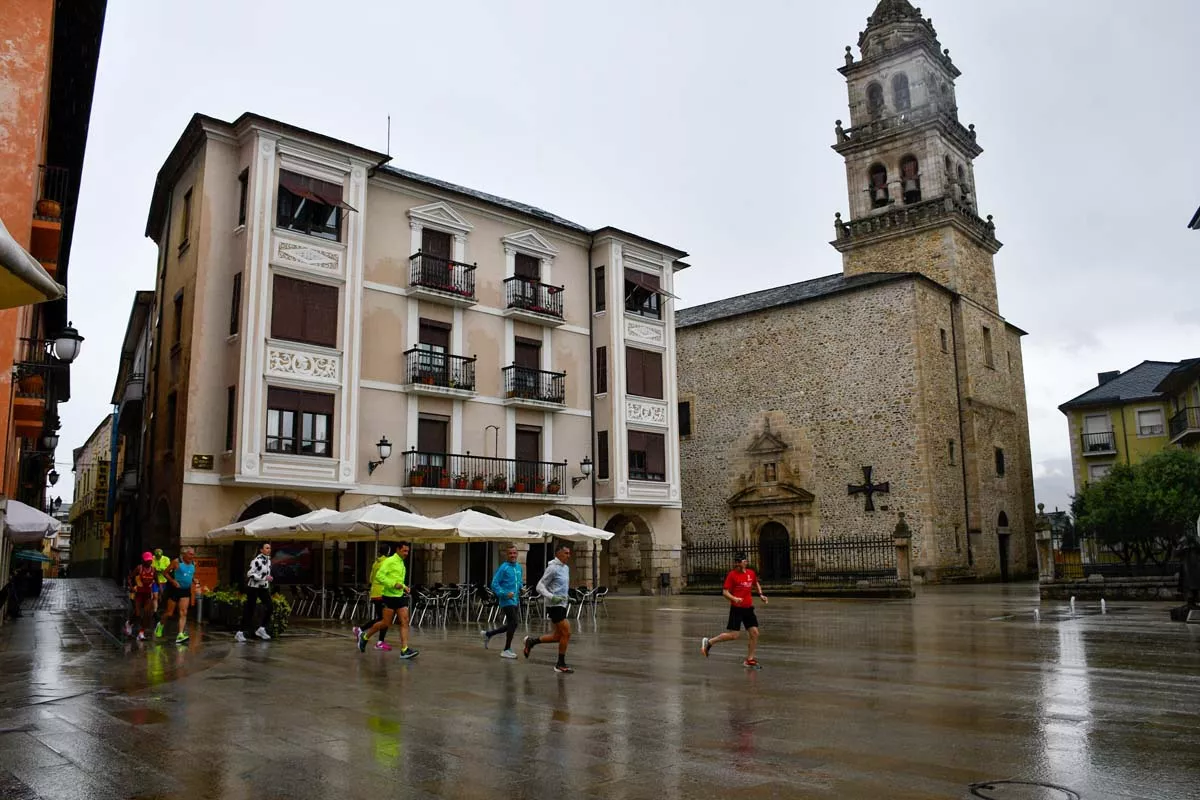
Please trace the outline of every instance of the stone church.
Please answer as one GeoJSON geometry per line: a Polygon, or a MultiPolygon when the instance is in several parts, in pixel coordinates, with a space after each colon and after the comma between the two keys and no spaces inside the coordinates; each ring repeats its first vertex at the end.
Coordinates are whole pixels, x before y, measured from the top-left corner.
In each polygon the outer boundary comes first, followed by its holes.
{"type": "Polygon", "coordinates": [[[690,544],[734,541],[755,554],[770,540],[887,537],[902,511],[911,530],[913,573],[931,582],[952,577],[1011,578],[1036,574],[1033,488],[1020,329],[1003,319],[998,306],[993,258],[1000,248],[992,218],[979,216],[973,162],[982,152],[973,129],[958,120],[955,82],[961,73],[939,42],[934,26],[906,0],[881,0],[859,39],[860,58],[847,46],[841,73],[848,83],[849,125],[837,121],[833,149],[845,159],[849,199],[848,219],[836,214],[834,247],[842,254],[843,272],[682,310],[676,316],[680,420],[691,421],[681,440],[684,538],[690,544]]]}

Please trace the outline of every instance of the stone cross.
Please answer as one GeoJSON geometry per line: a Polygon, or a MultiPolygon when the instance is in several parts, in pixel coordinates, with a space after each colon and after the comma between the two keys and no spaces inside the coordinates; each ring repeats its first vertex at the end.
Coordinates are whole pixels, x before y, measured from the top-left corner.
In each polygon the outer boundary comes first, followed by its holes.
{"type": "Polygon", "coordinates": [[[873,468],[870,466],[862,466],[864,481],[863,485],[848,485],[848,495],[865,494],[865,511],[874,511],[873,495],[876,493],[890,493],[890,487],[889,482],[875,483],[872,482],[872,474],[873,468]]]}

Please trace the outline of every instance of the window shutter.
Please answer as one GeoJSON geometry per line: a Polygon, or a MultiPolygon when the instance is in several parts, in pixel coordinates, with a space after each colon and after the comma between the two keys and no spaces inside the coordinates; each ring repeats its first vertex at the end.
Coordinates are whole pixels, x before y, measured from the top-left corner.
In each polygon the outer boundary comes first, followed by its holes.
{"type": "Polygon", "coordinates": [[[644,384],[645,396],[660,399],[664,397],[663,385],[662,354],[655,352],[643,352],[644,384]]]}
{"type": "Polygon", "coordinates": [[[536,370],[540,369],[540,344],[529,340],[516,339],[514,346],[514,357],[515,365],[519,367],[536,370]]]}
{"type": "Polygon", "coordinates": [[[418,422],[418,450],[427,453],[445,453],[447,448],[446,443],[447,421],[421,418],[418,422]]]}
{"type": "Polygon", "coordinates": [[[626,372],[627,382],[626,389],[628,394],[642,396],[644,395],[643,352],[635,348],[626,347],[626,372]]]}
{"type": "Polygon", "coordinates": [[[665,437],[661,434],[653,434],[647,433],[643,434],[646,453],[646,462],[647,472],[652,475],[665,475],[665,437]]]}
{"type": "Polygon", "coordinates": [[[603,346],[596,349],[596,383],[595,392],[600,395],[608,392],[608,378],[607,347],[603,346]]]}
{"type": "Polygon", "coordinates": [[[421,249],[424,254],[450,260],[452,256],[452,238],[450,234],[442,231],[422,228],[422,245],[421,249]]]}
{"type": "Polygon", "coordinates": [[[338,314],[338,288],[333,286],[304,282],[301,289],[304,299],[304,340],[316,344],[333,348],[337,346],[338,314]]]}
{"type": "Polygon", "coordinates": [[[679,436],[687,436],[691,434],[691,403],[688,401],[678,402],[679,436]]]}
{"type": "Polygon", "coordinates": [[[303,310],[298,290],[299,281],[282,275],[275,275],[273,282],[271,327],[271,336],[276,339],[297,340],[302,336],[301,322],[303,314],[303,310]]]}
{"type": "Polygon", "coordinates": [[[639,431],[632,430],[628,432],[628,448],[631,453],[645,450],[645,434],[639,431]]]}
{"type": "Polygon", "coordinates": [[[233,277],[233,282],[231,296],[231,310],[229,330],[229,334],[232,335],[239,333],[240,327],[240,314],[243,272],[238,272],[233,277]]]}
{"type": "Polygon", "coordinates": [[[451,328],[446,324],[421,318],[419,322],[419,343],[440,348],[448,353],[451,328]]]}
{"type": "Polygon", "coordinates": [[[596,475],[597,479],[609,479],[609,440],[607,431],[601,431],[597,433],[597,452],[596,475]]]}
{"type": "Polygon", "coordinates": [[[606,299],[605,268],[602,266],[595,269],[595,311],[600,312],[604,311],[606,307],[606,299]]]}
{"type": "Polygon", "coordinates": [[[535,280],[540,280],[540,259],[534,257],[523,253],[515,253],[514,273],[516,276],[535,280]]]}

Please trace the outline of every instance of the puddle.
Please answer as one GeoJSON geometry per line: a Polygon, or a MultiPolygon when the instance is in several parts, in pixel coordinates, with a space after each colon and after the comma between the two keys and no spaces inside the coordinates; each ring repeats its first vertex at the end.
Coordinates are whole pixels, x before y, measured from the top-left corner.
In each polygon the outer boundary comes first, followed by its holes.
{"type": "Polygon", "coordinates": [[[163,712],[148,708],[137,708],[121,711],[117,711],[109,712],[112,716],[134,725],[157,724],[167,722],[170,718],[163,712]]]}

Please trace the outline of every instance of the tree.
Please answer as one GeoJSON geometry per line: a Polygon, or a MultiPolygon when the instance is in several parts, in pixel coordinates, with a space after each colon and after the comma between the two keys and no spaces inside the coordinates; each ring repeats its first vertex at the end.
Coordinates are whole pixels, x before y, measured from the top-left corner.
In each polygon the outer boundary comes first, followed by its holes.
{"type": "Polygon", "coordinates": [[[1200,512],[1200,453],[1176,449],[1165,450],[1134,466],[1116,465],[1105,478],[1088,484],[1073,498],[1072,511],[1082,532],[1094,538],[1126,563],[1169,560],[1181,545],[1184,537],[1195,525],[1200,512]]]}

